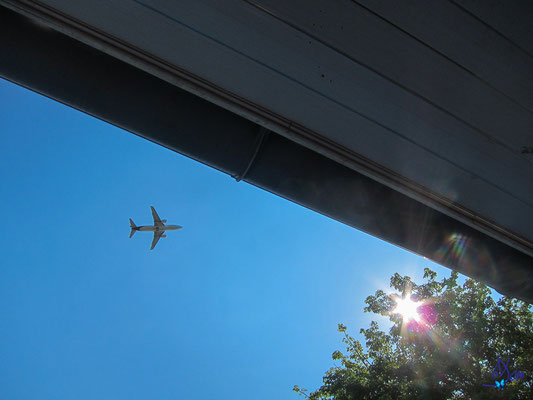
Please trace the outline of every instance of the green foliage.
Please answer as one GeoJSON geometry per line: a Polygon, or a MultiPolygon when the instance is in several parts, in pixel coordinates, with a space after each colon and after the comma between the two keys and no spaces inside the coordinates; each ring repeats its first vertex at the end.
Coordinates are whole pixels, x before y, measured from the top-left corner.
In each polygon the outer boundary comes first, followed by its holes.
{"type": "Polygon", "coordinates": [[[323,379],[323,386],[311,393],[296,386],[292,389],[309,400],[402,399],[533,399],[533,313],[529,304],[505,296],[496,303],[490,295],[490,290],[483,284],[468,278],[462,286],[457,283],[458,273],[452,272],[450,277],[439,281],[435,272],[427,268],[424,272],[425,283],[417,285],[408,277],[395,274],[391,277],[390,286],[398,292],[391,295],[379,290],[373,295],[367,297],[365,311],[389,317],[393,324],[388,334],[379,330],[378,324],[372,320],[369,328],[359,330],[365,340],[366,350],[358,340],[348,334],[346,326],[339,324],[338,331],[344,335],[342,340],[346,348],[345,352],[335,351],[331,356],[339,365],[327,371],[323,379]],[[505,362],[509,358],[509,373],[518,370],[525,374],[525,379],[507,383],[503,390],[482,386],[494,384],[492,373],[499,357],[505,362]],[[403,322],[401,315],[392,313],[396,305],[396,298],[409,297],[416,301],[421,301],[422,323],[403,322]]]}

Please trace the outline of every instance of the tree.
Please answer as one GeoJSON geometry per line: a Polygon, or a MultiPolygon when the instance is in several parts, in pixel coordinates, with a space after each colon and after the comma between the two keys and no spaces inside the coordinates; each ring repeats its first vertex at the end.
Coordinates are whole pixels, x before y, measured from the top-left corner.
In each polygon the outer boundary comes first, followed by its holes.
{"type": "Polygon", "coordinates": [[[369,328],[360,330],[366,341],[366,347],[347,333],[347,328],[340,323],[337,330],[344,335],[345,352],[335,351],[332,355],[333,360],[340,361],[340,365],[329,369],[323,379],[323,386],[311,393],[296,386],[292,389],[310,400],[401,399],[533,399],[533,312],[528,304],[505,296],[495,303],[487,286],[472,279],[467,279],[462,286],[457,283],[458,273],[452,272],[450,277],[437,281],[435,272],[426,267],[424,275],[425,284],[417,285],[407,276],[401,276],[397,273],[391,277],[390,286],[400,293],[388,294],[381,290],[366,298],[364,311],[388,316],[393,324],[388,334],[379,330],[378,324],[372,320],[369,328]]]}

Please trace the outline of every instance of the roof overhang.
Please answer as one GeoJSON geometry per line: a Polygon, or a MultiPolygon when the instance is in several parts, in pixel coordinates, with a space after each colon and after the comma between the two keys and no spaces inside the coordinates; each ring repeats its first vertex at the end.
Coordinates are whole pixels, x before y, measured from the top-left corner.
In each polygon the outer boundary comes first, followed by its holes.
{"type": "Polygon", "coordinates": [[[532,9],[523,9],[512,27],[505,23],[505,13],[492,14],[469,3],[461,6],[452,2],[422,2],[397,8],[388,2],[372,1],[344,2],[312,1],[277,2],[268,0],[237,2],[199,1],[25,1],[2,0],[2,76],[277,194],[488,283],[501,292],[533,302],[533,53],[527,30],[521,29],[532,9]]]}

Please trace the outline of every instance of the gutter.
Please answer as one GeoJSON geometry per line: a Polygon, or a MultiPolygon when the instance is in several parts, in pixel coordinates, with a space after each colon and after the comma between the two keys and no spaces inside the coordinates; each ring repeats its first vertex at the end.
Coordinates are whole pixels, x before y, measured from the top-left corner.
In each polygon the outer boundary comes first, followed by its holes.
{"type": "MultiPolygon", "coordinates": [[[[360,171],[333,157],[327,157],[316,149],[320,143],[302,145],[302,137],[294,133],[301,129],[288,121],[267,123],[256,115],[245,118],[220,106],[220,95],[209,91],[209,101],[185,90],[173,82],[139,68],[132,62],[111,56],[100,46],[89,45],[62,31],[46,28],[23,15],[0,5],[0,76],[6,79],[217,169],[239,180],[243,180],[294,202],[484,282],[501,293],[533,303],[533,258],[527,248],[519,250],[506,239],[502,240],[450,216],[450,212],[434,205],[426,198],[422,201],[390,184],[360,171]],[[460,255],[452,250],[462,245],[464,250],[460,255]]],[[[275,121],[277,117],[272,115],[270,121],[275,121]]]]}

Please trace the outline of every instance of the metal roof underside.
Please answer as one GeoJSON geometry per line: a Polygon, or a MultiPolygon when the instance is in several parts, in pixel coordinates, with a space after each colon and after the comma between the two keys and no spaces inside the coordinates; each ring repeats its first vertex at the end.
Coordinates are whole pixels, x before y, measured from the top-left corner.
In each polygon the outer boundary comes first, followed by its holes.
{"type": "Polygon", "coordinates": [[[1,4],[170,84],[200,97],[257,124],[443,214],[523,255],[529,280],[533,271],[533,3],[528,1],[435,0],[392,2],[384,0],[293,0],[286,2],[270,0],[231,1],[205,0],[94,0],[90,2],[67,0],[23,1],[1,0],[1,4]]]}

